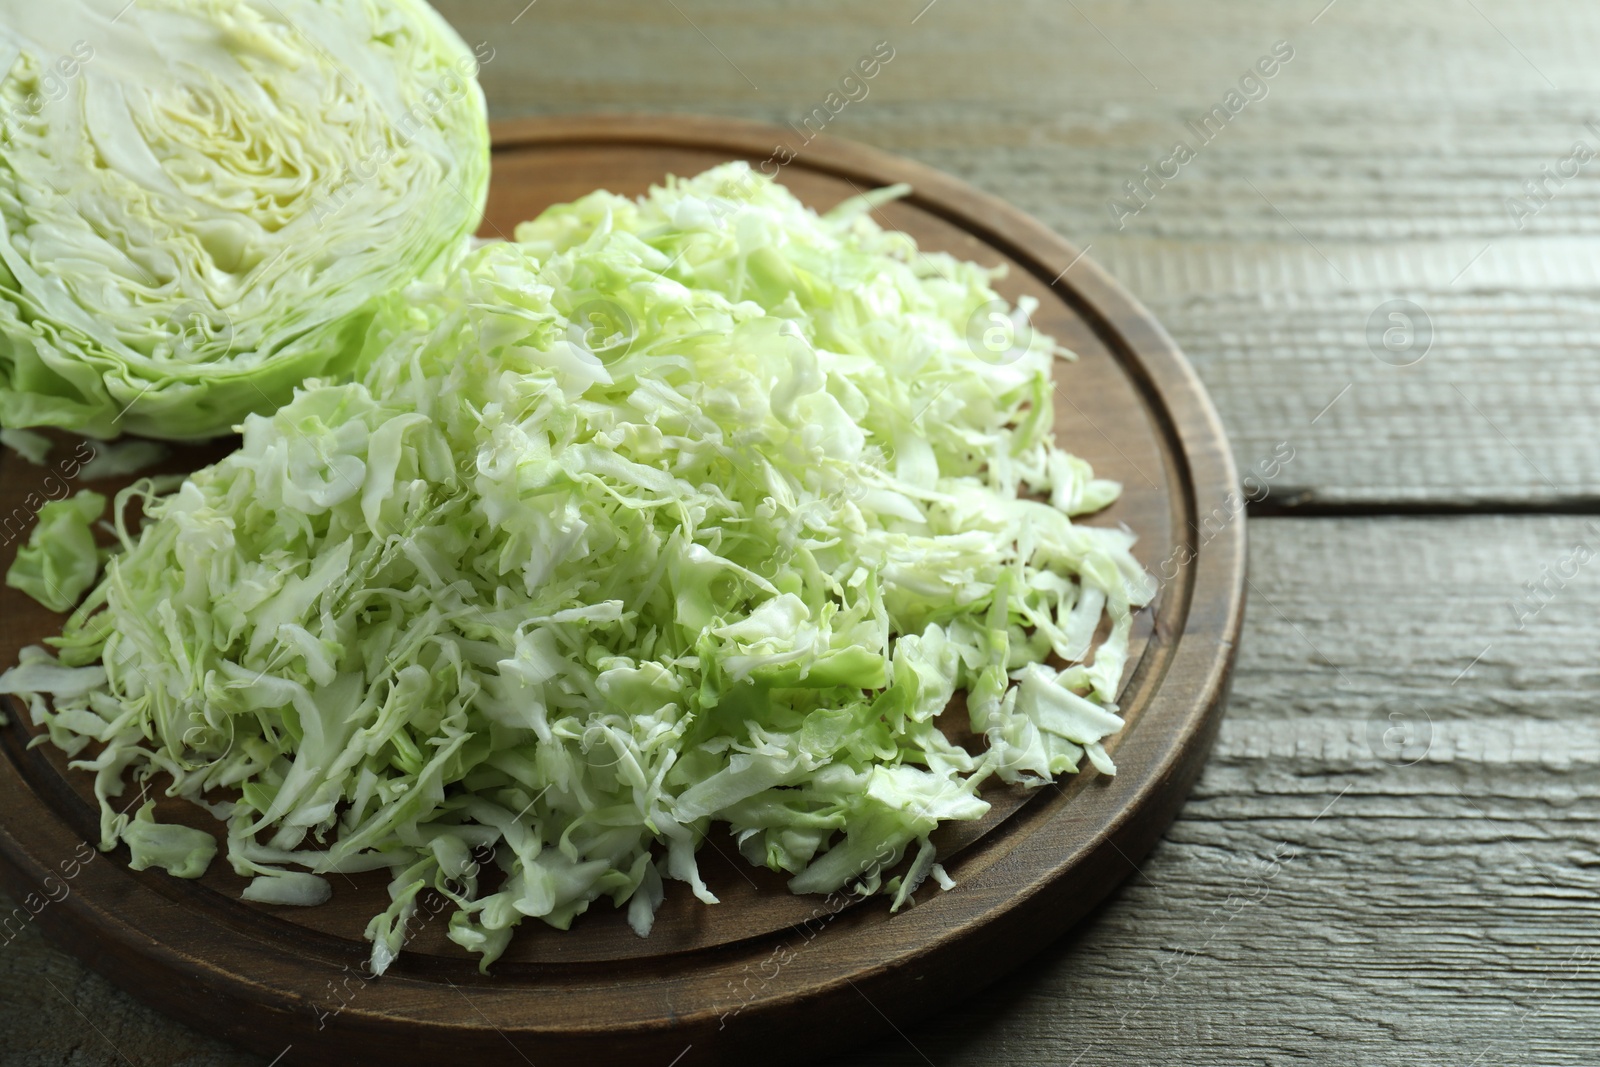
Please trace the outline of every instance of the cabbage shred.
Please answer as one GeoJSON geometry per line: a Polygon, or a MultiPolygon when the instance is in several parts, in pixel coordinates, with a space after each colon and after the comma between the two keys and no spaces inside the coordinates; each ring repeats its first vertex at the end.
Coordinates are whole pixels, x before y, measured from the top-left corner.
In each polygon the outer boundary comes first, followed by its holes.
{"type": "Polygon", "coordinates": [[[980,818],[986,779],[1037,786],[1089,760],[1106,773],[1133,610],[1155,594],[1124,530],[1074,524],[1119,491],[1052,443],[1052,342],[1034,334],[999,361],[974,356],[967,320],[995,297],[992,273],[879,228],[859,199],[821,217],[739,163],[627,200],[602,192],[558,207],[380,306],[353,383],[310,382],[278,413],[247,418],[240,450],[168,491],[148,480],[125,492],[146,514],[49,654],[36,649],[0,681],[98,781],[104,848],[134,836],[148,862],[194,876],[206,845],[117,812],[126,776],[171,775],[170,793],[200,802],[227,824],[225,856],[259,901],[319,903],[332,873],[387,869],[393,905],[368,927],[377,971],[394,960],[423,889],[451,899],[450,938],[493,962],[525,916],[559,927],[607,897],[646,935],[668,879],[714,903],[695,860],[714,823],[728,823],[746,860],[788,873],[795,892],[879,891],[899,907],[937,866],[929,835],[942,821],[980,818]],[[961,689],[980,751],[949,742],[940,722],[961,689]]]}

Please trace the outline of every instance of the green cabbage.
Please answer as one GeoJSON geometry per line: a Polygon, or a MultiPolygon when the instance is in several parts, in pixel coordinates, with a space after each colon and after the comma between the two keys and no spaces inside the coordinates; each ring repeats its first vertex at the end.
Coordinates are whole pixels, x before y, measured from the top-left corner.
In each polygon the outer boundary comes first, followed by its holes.
{"type": "Polygon", "coordinates": [[[77,473],[82,480],[91,481],[120,477],[133,474],[159,463],[168,456],[169,450],[161,443],[145,440],[133,439],[115,442],[103,442],[90,446],[92,454],[77,473]]]}
{"type": "Polygon", "coordinates": [[[44,466],[53,444],[47,437],[29,430],[19,429],[0,429],[0,444],[12,448],[25,460],[34,466],[44,466]]]}
{"type": "Polygon", "coordinates": [[[21,547],[5,579],[7,586],[21,590],[50,610],[58,613],[69,611],[93,584],[99,571],[99,556],[91,526],[105,511],[106,497],[85,489],[68,498],[43,504],[27,543],[21,547]]]}
{"type": "Polygon", "coordinates": [[[344,374],[359,347],[374,297],[406,284],[458,250],[479,221],[489,174],[485,107],[474,77],[480,60],[423,0],[145,0],[125,6],[90,0],[0,0],[0,424],[10,427],[53,425],[104,438],[127,432],[169,439],[198,439],[227,432],[249,412],[274,410],[307,376],[344,374]]]}
{"type": "Polygon", "coordinates": [[[393,961],[425,888],[455,902],[449,936],[490,963],[525,916],[563,928],[599,898],[610,899],[644,935],[670,878],[714,903],[694,857],[715,823],[728,823],[746,860],[788,873],[795,892],[884,891],[899,907],[927,876],[949,887],[929,835],[942,821],[980,818],[986,779],[1036,786],[1089,760],[1106,773],[1133,608],[1155,594],[1124,529],[1076,525],[1069,516],[1102,508],[1119,490],[1051,443],[1053,345],[1024,330],[1002,359],[969,343],[968,321],[996,301],[991,273],[880,229],[856,200],[821,218],[740,163],[627,200],[599,192],[518,228],[515,242],[480,247],[450,275],[387,299],[369,333],[357,383],[310,383],[274,415],[248,417],[240,450],[167,492],[148,480],[124,493],[148,515],[49,654],[34,648],[0,682],[98,780],[104,847],[150,832],[114,809],[125,776],[171,775],[171,793],[204,803],[227,824],[226,856],[255,901],[317,903],[328,896],[327,874],[388,870],[393,905],[368,926],[376,971],[393,961]],[[953,695],[962,689],[980,746],[969,752],[940,729],[953,695]]]}
{"type": "Polygon", "coordinates": [[[205,832],[181,825],[157,823],[154,818],[155,803],[151,801],[145,803],[123,830],[122,839],[129,847],[131,856],[130,867],[137,872],[157,866],[178,878],[195,879],[204,875],[217,851],[216,839],[205,832]]]}

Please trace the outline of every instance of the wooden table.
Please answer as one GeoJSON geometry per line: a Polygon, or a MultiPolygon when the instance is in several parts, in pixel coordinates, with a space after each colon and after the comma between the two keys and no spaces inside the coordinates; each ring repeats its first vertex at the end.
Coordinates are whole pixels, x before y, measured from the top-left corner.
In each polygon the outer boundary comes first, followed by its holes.
{"type": "MultiPolygon", "coordinates": [[[[1194,360],[1227,423],[1242,471],[1289,447],[1294,455],[1251,514],[1251,602],[1230,711],[1208,770],[1168,837],[1099,913],[1010,978],[933,1021],[894,1020],[903,1035],[849,1057],[848,1064],[1594,1064],[1600,1061],[1600,708],[1600,648],[1600,258],[1600,21],[1592,4],[1485,0],[1296,0],[1268,5],[1177,0],[896,0],[875,5],[683,0],[455,0],[440,7],[469,40],[495,47],[483,76],[494,117],[589,110],[677,110],[800,123],[881,40],[895,51],[865,95],[829,118],[826,130],[929,162],[1013,202],[1084,246],[1155,311],[1194,360]],[[1273,76],[1239,83],[1282,40],[1273,76]],[[1232,89],[1243,106],[1194,133],[1232,89]]],[[[0,1040],[6,1064],[259,1065],[138,1006],[30,932],[0,950],[0,1040]]]]}

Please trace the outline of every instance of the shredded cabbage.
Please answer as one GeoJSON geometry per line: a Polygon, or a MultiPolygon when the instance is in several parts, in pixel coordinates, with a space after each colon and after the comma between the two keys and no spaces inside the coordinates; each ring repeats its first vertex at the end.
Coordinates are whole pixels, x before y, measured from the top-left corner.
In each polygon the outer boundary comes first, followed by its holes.
{"type": "Polygon", "coordinates": [[[169,449],[158,442],[146,440],[131,439],[114,442],[99,442],[91,446],[92,455],[80,468],[78,475],[82,480],[91,481],[120,477],[133,474],[159,463],[169,455],[169,449]]]}
{"type": "Polygon", "coordinates": [[[18,429],[0,429],[0,444],[12,448],[25,460],[35,466],[43,466],[52,448],[52,442],[42,435],[28,430],[18,429]]]}
{"type": "Polygon", "coordinates": [[[157,823],[154,818],[154,801],[146,802],[122,831],[122,840],[129,846],[131,857],[130,867],[137,872],[157,866],[178,878],[193,879],[202,877],[217,852],[216,840],[208,833],[185,826],[157,823]]]}
{"type": "Polygon", "coordinates": [[[26,544],[21,547],[5,579],[7,586],[21,590],[53,612],[68,612],[94,583],[99,570],[100,560],[91,525],[105,511],[106,497],[93,491],[83,490],[70,497],[44,504],[26,544]]]}
{"type": "Polygon", "coordinates": [[[476,55],[423,0],[145,0],[121,5],[89,0],[0,0],[0,422],[9,428],[52,425],[104,438],[127,432],[169,439],[196,439],[226,433],[249,412],[274,410],[309,375],[345,373],[359,348],[374,296],[408,284],[436,262],[454,257],[479,221],[488,181],[488,135],[476,55]]]}
{"type": "Polygon", "coordinates": [[[478,248],[448,277],[416,284],[380,307],[354,383],[310,382],[277,414],[247,417],[239,450],[165,494],[150,480],[125,491],[147,514],[49,654],[35,648],[0,681],[61,744],[97,775],[104,848],[129,838],[187,875],[196,859],[112,808],[125,776],[171,775],[170,793],[200,801],[227,824],[226,858],[258,901],[316,904],[328,894],[322,875],[387,869],[393,905],[368,926],[377,972],[394,960],[425,888],[454,901],[449,936],[490,965],[526,916],[563,928],[599,898],[609,898],[644,936],[670,879],[714,903],[695,860],[714,823],[728,823],[746,860],[791,874],[795,892],[882,891],[899,907],[926,877],[950,887],[929,836],[942,821],[980,818],[986,779],[1037,786],[1089,759],[1106,774],[1133,609],[1155,594],[1124,529],[1077,525],[1069,517],[1105,507],[1119,490],[1052,444],[1052,342],[1030,332],[1000,360],[969,346],[967,321],[996,300],[992,273],[879,228],[858,200],[819,218],[779,185],[733,163],[630,200],[598,192],[518,227],[515,241],[478,248]],[[972,752],[948,740],[940,725],[958,689],[984,745],[972,752]]]}

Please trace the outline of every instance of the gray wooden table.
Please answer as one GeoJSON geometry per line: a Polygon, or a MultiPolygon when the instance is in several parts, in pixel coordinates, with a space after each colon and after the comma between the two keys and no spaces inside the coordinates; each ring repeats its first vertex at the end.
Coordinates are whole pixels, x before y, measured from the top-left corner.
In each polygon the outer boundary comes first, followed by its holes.
{"type": "MultiPolygon", "coordinates": [[[[828,130],[929,162],[1011,201],[1078,242],[1152,307],[1191,356],[1221,410],[1243,470],[1288,442],[1295,456],[1251,516],[1251,602],[1232,703],[1213,758],[1181,818],[1137,873],[1084,925],[998,986],[847,1061],[852,1064],[1600,1064],[1600,649],[1600,342],[1600,8],[1573,0],[1333,0],[1255,3],[1178,0],[896,0],[875,4],[715,0],[455,0],[440,6],[468,39],[497,49],[483,76],[494,116],[654,108],[798,122],[881,40],[895,57],[828,130]],[[1131,197],[1124,183],[1166,171],[1177,139],[1200,147],[1172,178],[1131,197]],[[1191,129],[1233,90],[1244,104],[1202,144],[1191,129]],[[1277,47],[1293,53],[1267,78],[1240,80],[1277,47]]],[[[0,1064],[261,1065],[144,1009],[29,933],[0,952],[0,1064]]]]}

